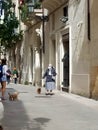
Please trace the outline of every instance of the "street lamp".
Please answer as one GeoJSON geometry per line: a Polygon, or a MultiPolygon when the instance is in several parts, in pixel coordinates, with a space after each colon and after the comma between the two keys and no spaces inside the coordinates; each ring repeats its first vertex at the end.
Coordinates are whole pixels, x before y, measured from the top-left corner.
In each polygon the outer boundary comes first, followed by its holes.
{"type": "Polygon", "coordinates": [[[34,12],[34,4],[33,3],[29,3],[27,4],[28,10],[29,14],[30,13],[34,12]]]}
{"type": "Polygon", "coordinates": [[[47,12],[42,6],[42,11],[40,15],[36,13],[36,15],[35,13],[36,17],[42,21],[42,48],[44,54],[45,52],[45,22],[48,22],[49,18],[47,14],[45,14],[44,10],[47,12]]]}
{"type": "Polygon", "coordinates": [[[44,10],[46,10],[41,6],[41,9],[37,9],[35,10],[34,6],[35,6],[35,1],[34,0],[32,0],[33,1],[27,4],[28,12],[29,13],[29,16],[33,17],[34,16],[35,19],[38,19],[42,21],[42,49],[44,54],[45,53],[45,33],[44,33],[44,29],[45,29],[45,22],[48,21],[48,17],[47,14],[46,15],[44,10]],[[38,12],[36,10],[38,10],[38,12]],[[33,12],[33,15],[32,15],[33,12]],[[39,11],[39,10],[41,10],[39,11]]]}

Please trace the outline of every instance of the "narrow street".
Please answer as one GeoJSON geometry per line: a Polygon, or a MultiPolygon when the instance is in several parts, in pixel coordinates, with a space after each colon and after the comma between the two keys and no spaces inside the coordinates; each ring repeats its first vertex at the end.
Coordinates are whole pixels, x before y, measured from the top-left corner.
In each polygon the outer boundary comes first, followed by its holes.
{"type": "Polygon", "coordinates": [[[58,91],[55,90],[55,95],[49,96],[50,95],[47,96],[46,97],[44,88],[43,87],[42,92],[39,96],[36,92],[36,88],[31,86],[19,85],[17,85],[11,84],[7,86],[7,90],[6,95],[7,100],[3,101],[4,109],[4,118],[2,121],[4,129],[5,130],[98,130],[98,102],[94,100],[90,99],[89,99],[75,95],[70,94],[58,91]],[[8,92],[12,92],[13,91],[18,91],[19,93],[18,101],[9,101],[8,96],[8,92]]]}

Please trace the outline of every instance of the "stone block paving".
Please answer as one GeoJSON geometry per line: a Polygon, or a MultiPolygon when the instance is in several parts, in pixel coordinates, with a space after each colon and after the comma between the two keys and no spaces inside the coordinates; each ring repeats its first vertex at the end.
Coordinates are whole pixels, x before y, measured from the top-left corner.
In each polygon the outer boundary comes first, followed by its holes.
{"type": "Polygon", "coordinates": [[[98,101],[93,100],[78,96],[73,94],[69,94],[65,92],[61,92],[56,90],[54,92],[55,94],[51,96],[49,95],[45,95],[45,88],[42,88],[42,90],[41,94],[37,94],[36,87],[35,87],[31,85],[20,85],[11,84],[7,86],[6,95],[7,100],[3,101],[2,101],[4,108],[4,117],[2,120],[2,124],[4,128],[4,130],[98,130],[98,101]],[[16,92],[14,91],[19,91],[18,100],[16,101],[9,101],[8,94],[8,92],[16,92]]]}

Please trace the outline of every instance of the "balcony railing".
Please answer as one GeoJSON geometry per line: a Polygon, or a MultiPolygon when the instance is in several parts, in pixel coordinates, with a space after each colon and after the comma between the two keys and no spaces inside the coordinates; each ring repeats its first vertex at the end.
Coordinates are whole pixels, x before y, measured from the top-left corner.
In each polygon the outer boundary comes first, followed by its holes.
{"type": "Polygon", "coordinates": [[[28,22],[30,24],[34,19],[35,21],[35,14],[38,13],[42,13],[41,4],[39,1],[34,2],[36,3],[32,2],[28,1],[30,2],[25,2],[25,3],[19,6],[20,14],[21,17],[21,21],[25,23],[24,24],[28,25],[28,22]]]}

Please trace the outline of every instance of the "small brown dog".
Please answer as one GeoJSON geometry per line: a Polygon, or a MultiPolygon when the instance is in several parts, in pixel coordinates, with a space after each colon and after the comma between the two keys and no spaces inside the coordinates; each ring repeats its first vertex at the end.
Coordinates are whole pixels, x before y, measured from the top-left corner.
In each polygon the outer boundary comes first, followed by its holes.
{"type": "Polygon", "coordinates": [[[41,92],[41,88],[38,88],[37,91],[38,94],[42,93],[41,92]]]}
{"type": "Polygon", "coordinates": [[[18,96],[19,92],[16,92],[12,93],[8,93],[9,96],[9,100],[12,101],[18,100],[18,96]]]}

